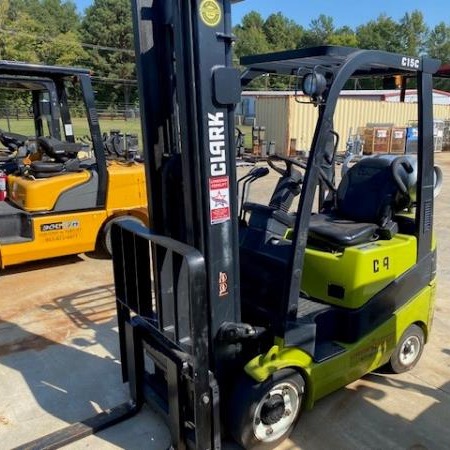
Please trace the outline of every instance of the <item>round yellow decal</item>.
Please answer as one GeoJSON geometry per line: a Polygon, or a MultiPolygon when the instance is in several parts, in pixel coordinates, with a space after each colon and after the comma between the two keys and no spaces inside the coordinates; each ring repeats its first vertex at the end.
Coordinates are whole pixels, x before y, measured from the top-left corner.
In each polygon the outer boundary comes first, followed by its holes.
{"type": "Polygon", "coordinates": [[[216,0],[203,0],[200,4],[200,16],[202,20],[207,26],[212,27],[216,27],[220,23],[222,16],[222,12],[220,6],[216,0]]]}

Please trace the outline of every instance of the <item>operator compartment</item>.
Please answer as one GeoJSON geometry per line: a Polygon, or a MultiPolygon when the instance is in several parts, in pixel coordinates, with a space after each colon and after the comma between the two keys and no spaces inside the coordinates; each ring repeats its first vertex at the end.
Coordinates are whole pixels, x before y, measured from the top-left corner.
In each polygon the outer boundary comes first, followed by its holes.
{"type": "Polygon", "coordinates": [[[34,160],[23,168],[20,175],[8,175],[8,189],[10,201],[17,206],[29,212],[54,211],[63,211],[71,209],[81,209],[95,206],[95,201],[98,182],[97,174],[91,171],[80,169],[80,162],[76,156],[81,149],[81,145],[77,143],[63,142],[53,138],[38,137],[37,142],[38,150],[37,154],[39,159],[34,160]],[[73,203],[74,197],[78,198],[77,202],[73,203]]]}
{"type": "MultiPolygon", "coordinates": [[[[417,263],[417,240],[415,236],[414,217],[417,183],[417,159],[411,156],[378,155],[362,159],[345,173],[336,192],[336,205],[333,209],[311,216],[301,289],[308,296],[331,304],[353,309],[360,308],[375,295],[417,263]]],[[[435,196],[440,189],[442,178],[439,168],[435,168],[435,196]]]]}
{"type": "MultiPolygon", "coordinates": [[[[313,214],[310,219],[300,290],[301,296],[310,300],[351,310],[361,308],[378,293],[414,266],[417,260],[417,243],[414,214],[416,198],[417,162],[413,156],[379,155],[362,159],[345,172],[329,206],[325,205],[318,214],[313,214]]],[[[274,300],[285,287],[285,274],[288,269],[295,217],[287,212],[302,180],[300,176],[292,179],[294,161],[287,161],[287,170],[277,170],[282,175],[271,198],[270,207],[242,202],[241,223],[241,273],[244,311],[253,315],[259,310],[262,315],[268,317],[276,313],[279,306],[274,300]],[[287,204],[278,205],[273,200],[281,193],[287,204]],[[280,190],[286,189],[286,180],[291,187],[290,196],[280,190]],[[257,305],[252,298],[258,298],[257,305]]],[[[439,189],[441,182],[439,170],[435,168],[435,190],[439,189]]],[[[253,170],[248,175],[257,178],[266,175],[253,170]]]]}

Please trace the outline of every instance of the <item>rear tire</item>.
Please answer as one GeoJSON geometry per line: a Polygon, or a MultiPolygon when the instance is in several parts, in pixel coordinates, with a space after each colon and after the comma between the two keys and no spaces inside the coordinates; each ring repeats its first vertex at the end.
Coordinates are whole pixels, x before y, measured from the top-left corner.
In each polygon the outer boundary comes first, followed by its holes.
{"type": "Polygon", "coordinates": [[[111,230],[111,228],[114,223],[118,223],[122,222],[126,220],[130,220],[139,224],[145,226],[144,222],[136,217],[129,215],[119,216],[112,219],[107,222],[99,234],[99,247],[102,253],[106,255],[111,259],[112,255],[111,230]]]}
{"type": "Polygon", "coordinates": [[[388,363],[388,368],[394,373],[400,374],[410,370],[416,365],[422,355],[424,344],[424,332],[420,326],[413,324],[408,327],[401,337],[388,363]]]}
{"type": "Polygon", "coordinates": [[[238,381],[227,406],[228,425],[230,433],[237,443],[247,450],[252,449],[270,450],[276,447],[289,436],[299,419],[305,383],[301,375],[292,369],[283,369],[275,373],[264,382],[258,383],[246,375],[238,381]]]}

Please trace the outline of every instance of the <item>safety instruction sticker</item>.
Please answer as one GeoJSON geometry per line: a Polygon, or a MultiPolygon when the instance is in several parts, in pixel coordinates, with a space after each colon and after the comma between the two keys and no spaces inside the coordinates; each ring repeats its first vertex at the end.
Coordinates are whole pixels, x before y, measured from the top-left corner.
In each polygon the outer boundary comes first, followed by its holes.
{"type": "Polygon", "coordinates": [[[72,124],[66,124],[64,125],[65,131],[65,135],[68,136],[73,136],[73,128],[72,124]]]}
{"type": "Polygon", "coordinates": [[[210,214],[211,224],[218,224],[230,220],[230,201],[229,178],[228,176],[221,176],[219,177],[211,177],[209,180],[210,202],[210,214]]]}

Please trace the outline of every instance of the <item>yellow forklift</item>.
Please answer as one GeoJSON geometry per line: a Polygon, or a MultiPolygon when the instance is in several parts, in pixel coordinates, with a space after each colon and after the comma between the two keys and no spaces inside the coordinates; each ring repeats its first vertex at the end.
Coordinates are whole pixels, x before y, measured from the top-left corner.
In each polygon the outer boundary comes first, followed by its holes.
{"type": "Polygon", "coordinates": [[[0,142],[5,146],[1,154],[0,169],[6,179],[6,200],[0,202],[0,268],[35,260],[93,251],[99,249],[111,254],[110,231],[112,223],[128,217],[142,224],[147,224],[147,198],[143,163],[132,157],[111,158],[104,144],[99,125],[89,71],[83,69],[0,61],[0,89],[17,92],[30,100],[33,126],[26,135],[0,129],[0,142]],[[76,142],[68,93],[74,86],[81,91],[90,132],[88,143],[76,142]]]}

